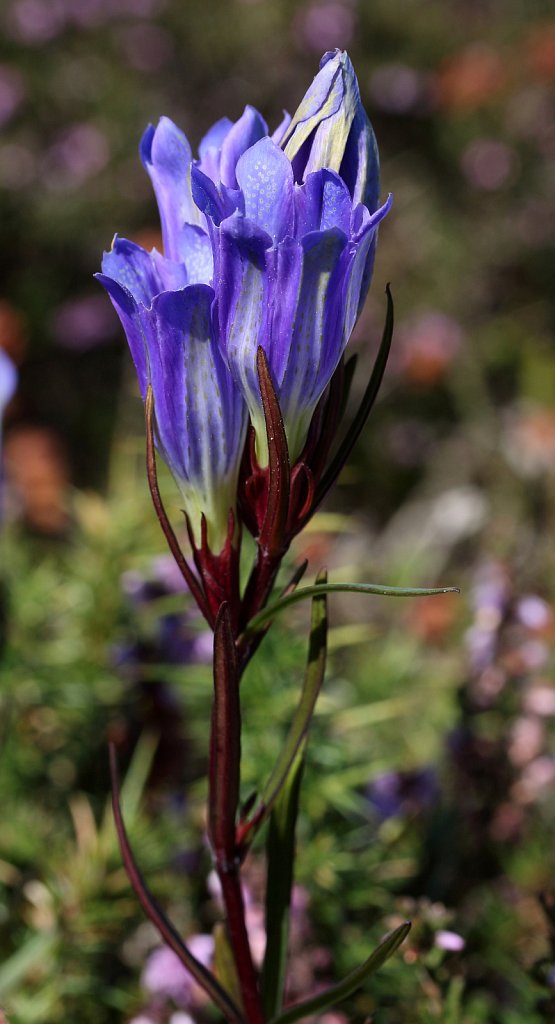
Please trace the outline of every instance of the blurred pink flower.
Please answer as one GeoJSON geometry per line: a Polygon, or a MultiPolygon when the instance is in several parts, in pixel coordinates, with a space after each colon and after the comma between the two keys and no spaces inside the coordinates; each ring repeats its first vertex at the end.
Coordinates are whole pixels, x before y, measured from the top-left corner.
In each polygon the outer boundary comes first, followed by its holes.
{"type": "MultiPolygon", "coordinates": [[[[162,946],[154,950],[147,959],[142,976],[142,985],[150,995],[171,999],[179,1005],[187,1006],[193,997],[196,986],[196,982],[173,951],[168,946],[162,946]]],[[[211,963],[214,951],[214,941],[212,936],[207,934],[198,934],[187,938],[187,945],[191,952],[204,966],[209,967],[211,963]]]]}
{"type": "Polygon", "coordinates": [[[427,310],[400,325],[397,338],[398,353],[395,361],[398,369],[413,383],[422,386],[433,386],[443,377],[459,351],[464,339],[463,331],[459,323],[448,315],[436,310],[427,310]]]}
{"type": "Polygon", "coordinates": [[[13,36],[21,41],[30,45],[39,45],[49,42],[61,34],[65,27],[65,17],[63,5],[59,0],[15,0],[9,11],[7,20],[8,28],[13,36]]]}
{"type": "Polygon", "coordinates": [[[449,952],[461,952],[465,947],[466,943],[464,938],[456,932],[448,930],[439,930],[434,937],[434,943],[436,947],[449,952]]]}

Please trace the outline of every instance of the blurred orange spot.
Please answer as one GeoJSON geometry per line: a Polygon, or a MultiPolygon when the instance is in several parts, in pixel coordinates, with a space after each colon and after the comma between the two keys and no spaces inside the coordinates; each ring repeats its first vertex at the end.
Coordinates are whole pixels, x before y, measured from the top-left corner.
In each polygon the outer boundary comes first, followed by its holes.
{"type": "Polygon", "coordinates": [[[530,34],[527,43],[528,59],[531,69],[537,77],[549,81],[555,82],[555,23],[551,23],[540,26],[536,26],[530,34]]]}
{"type": "Polygon", "coordinates": [[[25,355],[27,344],[27,332],[24,317],[18,310],[6,301],[0,299],[0,348],[7,353],[16,365],[20,365],[25,355]]]}
{"type": "Polygon", "coordinates": [[[10,431],[5,443],[5,461],[7,477],[21,505],[21,515],[28,525],[42,533],[55,534],[63,532],[68,524],[68,491],[69,473],[66,455],[61,443],[51,431],[43,427],[21,426],[10,431]]]}
{"type": "Polygon", "coordinates": [[[154,228],[145,228],[134,237],[133,241],[147,251],[156,248],[158,252],[163,253],[163,244],[161,232],[154,228]]]}
{"type": "Polygon", "coordinates": [[[492,100],[506,84],[507,74],[501,55],[495,49],[479,44],[475,44],[458,53],[440,69],[438,77],[438,91],[439,105],[447,110],[464,112],[478,109],[492,100]]]}
{"type": "Polygon", "coordinates": [[[441,644],[457,620],[461,605],[460,600],[456,594],[441,594],[432,596],[415,599],[410,605],[408,613],[408,622],[411,632],[424,642],[431,644],[441,644]]]}

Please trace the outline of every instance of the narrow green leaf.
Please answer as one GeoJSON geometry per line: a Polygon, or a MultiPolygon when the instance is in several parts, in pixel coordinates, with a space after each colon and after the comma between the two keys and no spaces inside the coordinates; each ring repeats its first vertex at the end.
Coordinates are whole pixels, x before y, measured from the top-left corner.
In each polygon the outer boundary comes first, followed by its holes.
{"type": "Polygon", "coordinates": [[[241,992],[233,955],[226,929],[224,923],[218,922],[213,928],[214,946],[214,957],[213,968],[216,979],[238,1007],[242,1008],[242,1001],[241,992]]]}
{"type": "Polygon", "coordinates": [[[267,842],[266,932],[267,938],[265,954],[261,977],[261,991],[265,1017],[270,1018],[280,1012],[282,1006],[287,960],[291,895],[295,850],[295,833],[307,740],[306,735],[296,753],[285,782],[275,802],[270,818],[267,842]]]}
{"type": "MultiPolygon", "coordinates": [[[[314,708],[325,674],[327,633],[327,602],[325,594],[320,592],[313,598],[311,627],[307,665],[301,696],[285,744],[262,794],[260,809],[253,815],[254,831],[270,816],[267,844],[266,922],[267,942],[261,980],[261,992],[266,1016],[273,1016],[280,1011],[282,1005],[287,961],[290,907],[295,851],[295,832],[308,731],[314,708]]],[[[327,579],[327,573],[323,570],[317,577],[316,588],[321,590],[327,579]]]]}
{"type": "Polygon", "coordinates": [[[249,843],[270,814],[275,801],[286,782],[302,742],[308,731],[316,702],[324,679],[327,648],[327,600],[323,588],[327,581],[327,573],[324,569],[318,576],[315,584],[316,594],[312,600],[312,613],[307,664],[300,699],[292,720],[288,735],[269,778],[261,795],[259,804],[252,814],[250,821],[243,826],[243,835],[249,836],[249,843]]]}
{"type": "Polygon", "coordinates": [[[412,588],[390,587],[381,584],[353,583],[328,583],[300,588],[291,593],[284,596],[265,608],[251,619],[247,625],[244,635],[250,635],[256,632],[267,622],[272,619],[290,605],[302,600],[314,597],[318,593],[324,591],[328,593],[341,592],[359,593],[369,595],[401,597],[412,597],[429,596],[448,593],[459,593],[459,588],[455,587],[429,588],[412,588]]]}
{"type": "Polygon", "coordinates": [[[370,956],[367,960],[338,983],[330,988],[303,1002],[289,1007],[283,1012],[270,1020],[270,1024],[289,1024],[333,1006],[346,998],[362,986],[366,979],[375,972],[397,949],[406,937],[411,927],[410,922],[405,922],[391,933],[370,956]]]}
{"type": "Polygon", "coordinates": [[[323,476],[317,489],[314,507],[320,504],[340,473],[362,431],[379,391],[388,360],[392,339],[394,323],[394,308],[390,289],[388,284],[386,288],[387,302],[386,318],[381,342],[368,385],[358,410],[346,435],[323,476]]]}

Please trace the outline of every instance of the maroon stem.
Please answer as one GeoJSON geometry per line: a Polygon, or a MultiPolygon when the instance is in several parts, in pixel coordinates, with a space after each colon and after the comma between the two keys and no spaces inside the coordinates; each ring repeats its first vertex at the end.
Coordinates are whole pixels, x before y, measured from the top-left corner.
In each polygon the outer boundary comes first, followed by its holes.
{"type": "Polygon", "coordinates": [[[248,1024],[264,1024],[265,1019],[259,990],[257,973],[254,967],[245,921],[245,910],[241,888],[238,861],[231,864],[217,861],[216,868],[221,886],[226,913],[229,938],[234,957],[242,997],[244,1013],[248,1024]]]}
{"type": "MultiPolygon", "coordinates": [[[[265,606],[274,586],[275,580],[281,565],[283,555],[271,555],[259,548],[256,562],[248,580],[243,599],[241,608],[240,629],[243,630],[251,619],[265,606]]],[[[265,635],[265,631],[260,631],[242,644],[237,645],[239,661],[239,675],[243,673],[244,669],[265,635]]]]}

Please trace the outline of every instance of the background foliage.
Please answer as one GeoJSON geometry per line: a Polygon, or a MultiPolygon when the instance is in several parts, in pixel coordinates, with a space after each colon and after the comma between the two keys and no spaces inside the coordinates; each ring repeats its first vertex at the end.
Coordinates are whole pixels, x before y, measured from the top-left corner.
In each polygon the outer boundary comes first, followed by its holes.
{"type": "MultiPolygon", "coordinates": [[[[408,943],[373,982],[326,1023],[367,1018],[382,1024],[520,1024],[554,1020],[555,949],[537,894],[552,885],[555,823],[555,685],[553,680],[554,454],[555,22],[548,3],[444,0],[279,0],[5,0],[0,13],[0,187],[1,261],[0,343],[20,365],[20,386],[7,417],[2,565],[3,648],[0,682],[0,1000],[13,1024],[126,1022],[145,1007],[154,1021],[169,1021],[175,1002],[156,998],[140,976],[157,939],[142,919],[120,864],[107,805],[106,737],[116,738],[126,777],[126,812],[145,873],[185,934],[208,933],[218,915],[203,837],[207,728],[210,694],[207,641],[165,557],[142,476],[142,415],[118,323],[91,276],[115,230],[149,245],[158,242],[154,201],[135,149],[147,121],[171,115],[196,144],[208,124],[253,102],[273,126],[304,92],[325,49],[348,47],[381,146],[383,190],[395,193],[394,209],[382,228],[373,288],[353,342],[360,355],[355,391],[362,391],[380,332],[385,281],[391,280],[398,310],[394,350],[383,393],[342,483],[291,556],[330,566],[335,577],[418,585],[459,583],[463,595],[410,603],[365,599],[332,601],[332,663],[312,735],[300,826],[296,925],[290,991],[311,989],[355,967],[382,933],[408,915],[415,923],[408,943]]],[[[293,611],[276,626],[245,681],[244,796],[266,777],[292,707],[304,660],[305,613],[293,611]]],[[[256,853],[248,870],[253,940],[258,936],[261,859],[256,853]]],[[[168,507],[178,508],[170,481],[166,481],[168,507]]],[[[195,1019],[211,1016],[191,998],[195,1019]]]]}

